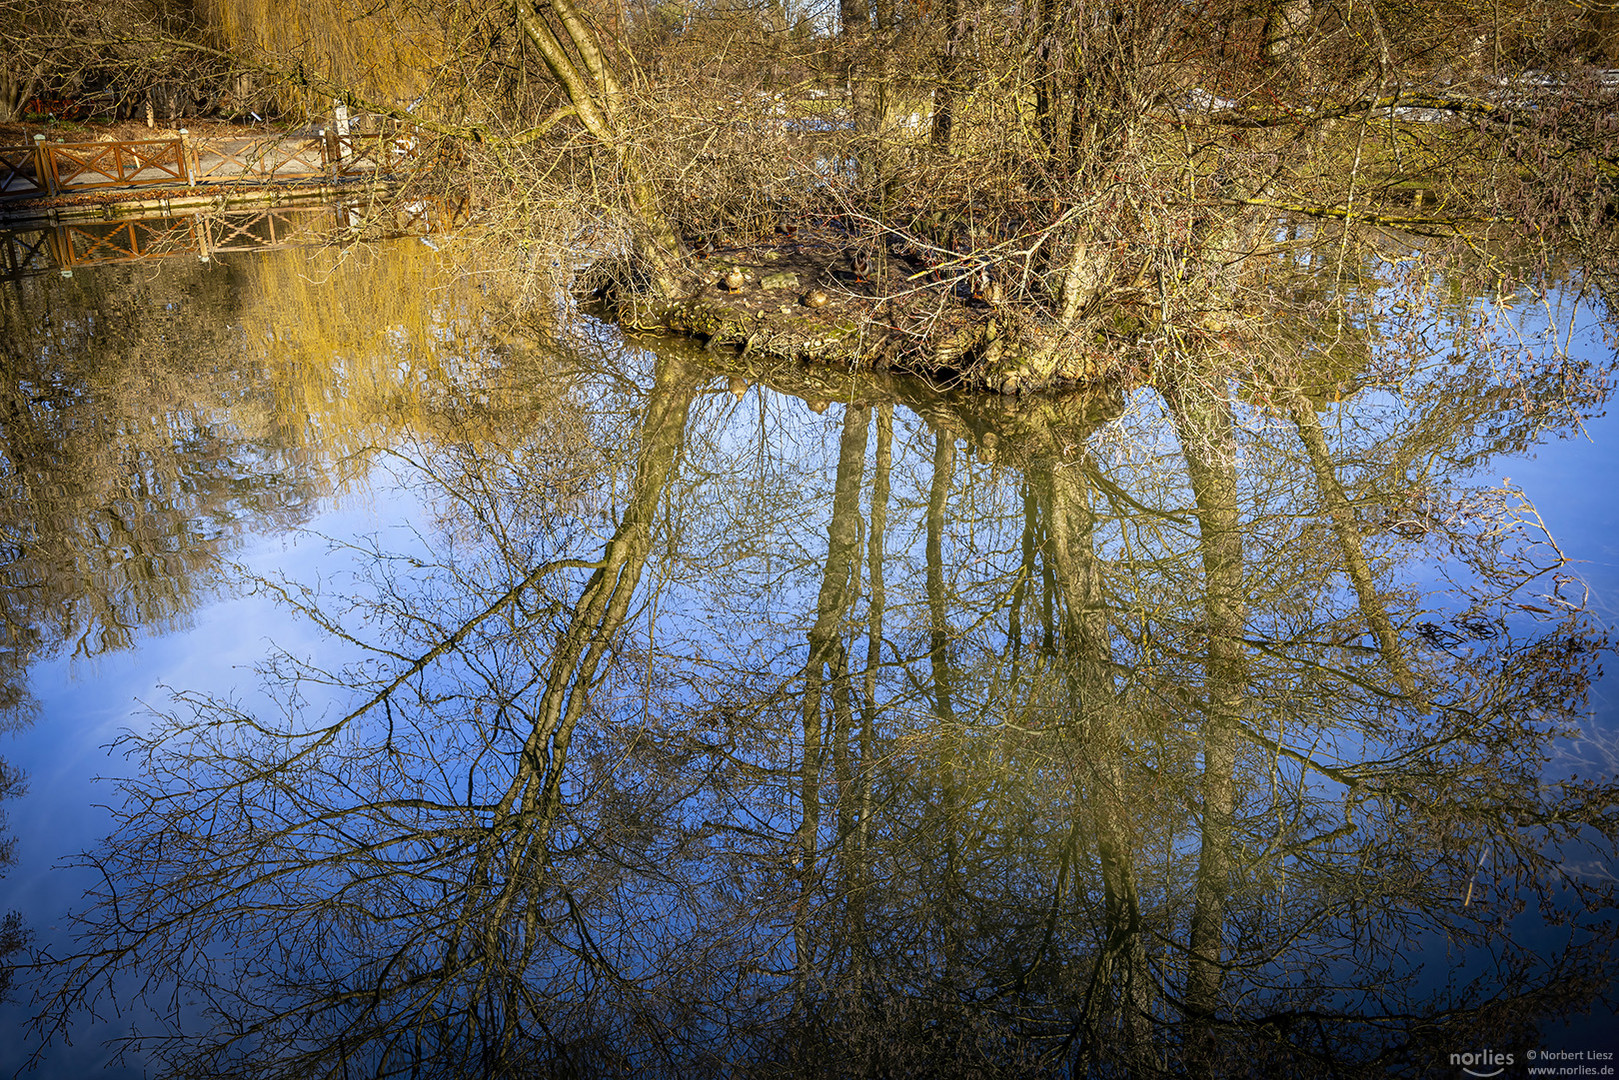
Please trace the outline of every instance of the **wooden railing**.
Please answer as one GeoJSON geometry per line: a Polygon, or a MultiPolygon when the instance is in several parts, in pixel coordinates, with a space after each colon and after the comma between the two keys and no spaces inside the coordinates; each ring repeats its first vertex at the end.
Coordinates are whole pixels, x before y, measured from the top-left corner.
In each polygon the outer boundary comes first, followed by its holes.
{"type": "Polygon", "coordinates": [[[26,196],[44,194],[48,191],[44,172],[40,167],[40,156],[35,147],[0,147],[0,196],[26,196]]]}
{"type": "Polygon", "coordinates": [[[185,146],[181,139],[71,144],[39,143],[48,189],[61,192],[109,187],[129,187],[162,184],[187,184],[190,180],[185,146]]]}
{"type": "Polygon", "coordinates": [[[281,137],[198,139],[185,138],[115,142],[55,143],[37,140],[33,146],[0,147],[0,199],[65,194],[87,190],[157,186],[194,186],[207,183],[263,183],[294,179],[402,176],[425,166],[429,160],[417,135],[391,133],[367,136],[281,137]]]}
{"type": "Polygon", "coordinates": [[[57,262],[61,266],[67,266],[130,261],[184,253],[196,249],[190,224],[182,220],[164,219],[129,219],[117,222],[76,224],[62,227],[55,238],[57,262]]]}
{"type": "Polygon", "coordinates": [[[0,233],[0,279],[9,279],[43,272],[54,267],[57,262],[53,246],[55,230],[47,227],[37,227],[0,233]]]}

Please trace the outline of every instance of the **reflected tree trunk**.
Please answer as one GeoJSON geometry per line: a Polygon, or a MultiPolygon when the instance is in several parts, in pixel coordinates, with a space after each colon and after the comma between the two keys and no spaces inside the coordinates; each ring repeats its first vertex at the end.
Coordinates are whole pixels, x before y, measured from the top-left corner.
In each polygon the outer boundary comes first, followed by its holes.
{"type": "MultiPolygon", "coordinates": [[[[562,803],[561,785],[572,735],[585,710],[601,664],[623,623],[649,554],[658,506],[680,454],[690,406],[701,378],[677,358],[660,358],[645,408],[635,475],[622,516],[557,641],[513,778],[489,814],[486,836],[467,873],[460,915],[445,930],[444,956],[478,972],[468,1001],[489,1003],[491,1030],[483,1059],[495,1074],[516,1066],[504,1056],[521,1031],[545,1030],[544,1006],[521,993],[525,971],[552,932],[546,907],[557,899],[546,885],[552,835],[562,803]]],[[[572,896],[565,896],[566,908],[576,924],[579,918],[572,896]]]]}
{"type": "Polygon", "coordinates": [[[929,649],[937,754],[934,783],[938,793],[937,832],[944,846],[939,897],[943,920],[943,945],[948,979],[952,977],[960,956],[960,858],[958,836],[958,796],[955,768],[961,738],[955,714],[954,679],[950,654],[951,631],[947,620],[948,601],[943,562],[943,537],[947,504],[955,470],[956,448],[954,436],[941,431],[936,436],[926,521],[925,582],[929,616],[929,649]]]}
{"type": "Polygon", "coordinates": [[[809,632],[802,704],[803,755],[800,770],[800,817],[796,856],[800,892],[794,927],[796,958],[796,1008],[803,1010],[815,970],[817,950],[811,919],[814,893],[818,890],[823,742],[830,734],[836,771],[837,758],[846,754],[852,719],[847,652],[841,636],[858,592],[861,552],[860,496],[870,419],[870,406],[849,406],[845,411],[829,532],[828,552],[817,602],[815,621],[809,632]],[[828,689],[831,701],[831,732],[824,731],[823,717],[828,689]]]}
{"type": "Polygon", "coordinates": [[[1009,600],[1007,647],[1009,663],[1008,686],[1011,693],[1015,694],[1021,679],[1025,661],[1024,652],[1022,610],[1030,584],[1040,570],[1037,556],[1036,533],[1038,522],[1038,503],[1027,476],[1019,487],[1024,513],[1024,521],[1020,541],[1020,569],[1009,600]]]}
{"type": "Polygon", "coordinates": [[[1187,1044],[1193,1060],[1213,1054],[1210,1026],[1218,1007],[1223,979],[1223,933],[1234,862],[1232,834],[1236,789],[1235,770],[1238,730],[1244,698],[1246,598],[1243,586],[1243,545],[1238,498],[1234,423],[1229,398],[1207,394],[1202,388],[1173,387],[1166,395],[1180,440],[1196,507],[1204,582],[1203,616],[1206,651],[1202,733],[1203,767],[1200,851],[1188,945],[1189,956],[1184,1000],[1189,1022],[1187,1044]]]}
{"type": "Polygon", "coordinates": [[[1301,394],[1295,393],[1288,398],[1288,408],[1307,453],[1320,495],[1325,503],[1346,569],[1357,595],[1363,618],[1376,637],[1384,659],[1400,690],[1408,697],[1416,697],[1416,683],[1398,638],[1378,591],[1364,551],[1363,539],[1356,523],[1354,512],[1338,481],[1319,418],[1311,402],[1301,394]]]}
{"type": "Polygon", "coordinates": [[[858,740],[858,764],[854,770],[851,800],[854,810],[853,829],[846,842],[846,893],[849,899],[848,925],[851,981],[857,989],[866,985],[869,944],[867,938],[867,894],[872,884],[869,857],[870,832],[874,808],[872,795],[873,771],[876,761],[877,675],[880,665],[886,591],[883,568],[889,497],[892,444],[893,404],[886,402],[878,406],[876,428],[877,437],[867,547],[868,583],[867,648],[865,661],[858,740]]]}
{"type": "MultiPolygon", "coordinates": [[[[373,1076],[402,1068],[400,1056],[419,1055],[439,1075],[516,1075],[564,1049],[554,1033],[569,1024],[552,998],[532,993],[536,970],[575,963],[595,973],[593,993],[619,991],[572,886],[555,872],[556,832],[567,813],[564,780],[569,748],[620,633],[649,554],[659,508],[683,445],[688,412],[703,376],[678,359],[663,357],[648,393],[623,515],[596,560],[561,559],[536,566],[492,599],[468,591],[470,579],[454,566],[452,593],[386,591],[366,614],[409,626],[409,641],[427,646],[412,659],[395,644],[374,648],[366,661],[342,672],[296,665],[280,674],[372,689],[343,717],[322,727],[245,713],[231,701],[188,697],[192,710],[130,740],[147,767],[124,787],[120,841],[95,862],[118,886],[116,909],[86,926],[83,951],[72,960],[52,1014],[62,1016],[95,994],[102,972],[144,962],[180,937],[200,950],[226,936],[259,949],[235,968],[176,964],[164,971],[232,1020],[193,1041],[152,1039],[146,1046],[182,1075],[241,1075],[243,1058],[265,1052],[275,1075],[329,1075],[334,1065],[373,1076]],[[591,568],[574,601],[529,606],[565,569],[591,568]],[[502,658],[488,668],[443,672],[482,649],[502,658]]],[[[355,642],[334,619],[283,592],[324,629],[355,642]]],[[[597,885],[611,872],[595,867],[586,878],[597,885]]],[[[496,566],[522,556],[502,549],[496,566]]]]}
{"type": "Polygon", "coordinates": [[[1061,461],[1053,448],[1030,468],[1030,483],[1046,506],[1044,554],[1056,581],[1062,647],[1059,666],[1067,705],[1063,745],[1077,784],[1074,796],[1075,815],[1083,815],[1095,846],[1103,893],[1102,931],[1081,1009],[1083,1032],[1080,1072],[1099,1063],[1100,1054],[1137,1068],[1151,1052],[1148,982],[1135,863],[1135,817],[1123,766],[1130,736],[1116,696],[1109,619],[1102,592],[1100,566],[1094,550],[1094,515],[1085,465],[1061,461]]]}

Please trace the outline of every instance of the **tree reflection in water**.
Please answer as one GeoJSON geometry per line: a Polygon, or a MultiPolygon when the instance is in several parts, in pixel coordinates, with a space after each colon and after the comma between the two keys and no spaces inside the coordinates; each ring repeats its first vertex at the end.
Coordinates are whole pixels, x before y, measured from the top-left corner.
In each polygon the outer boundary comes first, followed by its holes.
{"type": "MultiPolygon", "coordinates": [[[[454,420],[455,404],[421,392],[421,385],[441,376],[452,340],[459,365],[492,348],[482,308],[421,250],[406,246],[380,261],[361,252],[301,251],[92,268],[71,276],[20,276],[0,283],[0,482],[0,731],[32,724],[38,710],[28,681],[32,667],[58,654],[90,659],[129,648],[145,633],[180,627],[230,577],[229,561],[245,533],[291,530],[305,521],[317,499],[343,482],[343,460],[400,429],[435,436],[454,420]],[[345,307],[362,297],[374,321],[356,322],[345,307]]],[[[27,927],[10,912],[0,922],[0,957],[9,961],[27,941],[27,927]]],[[[22,792],[26,778],[0,759],[0,800],[22,792]]],[[[0,869],[9,863],[13,845],[0,835],[0,869]]],[[[11,981],[10,966],[0,966],[0,999],[11,981]]]]}
{"type": "Polygon", "coordinates": [[[1466,486],[1476,463],[1524,445],[1545,423],[1532,383],[1601,396],[1598,372],[1533,368],[1505,378],[1484,359],[1410,366],[1340,406],[1297,372],[1263,359],[1227,388],[1169,364],[1123,417],[1120,399],[958,400],[903,383],[790,371],[733,405],[723,376],[675,350],[660,350],[637,381],[620,371],[558,380],[530,423],[401,449],[442,518],[435,559],[381,551],[339,602],[282,584],[285,601],[367,655],[341,672],[282,655],[264,669],[278,708],[186,696],[160,726],[125,741],[136,762],[113,837],[91,859],[108,883],[86,914],[46,1029],[101,1001],[115,972],[132,968],[208,1009],[207,1028],[142,1035],[150,1060],[176,1075],[939,1075],[1374,1074],[1431,1068],[1459,1048],[1521,1045],[1538,1023],[1590,1005],[1613,980],[1611,883],[1564,873],[1575,856],[1614,856],[1613,782],[1544,776],[1549,748],[1575,730],[1607,640],[1570,599],[1556,550],[1514,491],[1466,486]],[[353,689],[341,716],[306,709],[298,688],[312,680],[353,689]],[[1555,949],[1525,928],[1536,918],[1567,923],[1555,949]]]}

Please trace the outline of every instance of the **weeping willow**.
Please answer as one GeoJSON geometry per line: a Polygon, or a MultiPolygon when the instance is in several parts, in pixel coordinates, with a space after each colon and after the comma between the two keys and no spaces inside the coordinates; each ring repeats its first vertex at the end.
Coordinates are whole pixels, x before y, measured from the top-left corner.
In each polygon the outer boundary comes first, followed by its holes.
{"type": "Polygon", "coordinates": [[[410,441],[427,446],[475,446],[515,427],[541,423],[556,429],[578,423],[556,374],[560,356],[511,331],[508,310],[471,251],[452,264],[424,244],[407,242],[378,247],[316,248],[283,257],[250,260],[239,266],[242,300],[238,315],[245,357],[264,377],[258,406],[278,443],[307,448],[340,469],[345,462],[359,469],[370,450],[410,441]]]}
{"type": "Polygon", "coordinates": [[[267,66],[287,75],[266,88],[278,107],[292,114],[323,115],[331,102],[303,82],[304,77],[344,88],[372,100],[397,106],[430,106],[442,96],[444,72],[450,54],[441,22],[416,6],[391,0],[362,5],[339,0],[199,0],[200,19],[222,47],[265,57],[267,66]]]}

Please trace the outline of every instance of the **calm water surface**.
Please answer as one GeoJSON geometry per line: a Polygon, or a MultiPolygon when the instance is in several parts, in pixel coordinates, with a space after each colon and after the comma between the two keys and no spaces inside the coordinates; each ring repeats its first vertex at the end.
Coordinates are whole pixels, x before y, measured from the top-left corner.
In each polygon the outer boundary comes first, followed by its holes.
{"type": "Polygon", "coordinates": [[[412,241],[341,254],[295,251],[85,269],[0,282],[5,417],[3,755],[27,786],[4,803],[15,857],[1,886],[46,971],[18,973],[7,1030],[42,1016],[44,1029],[0,1047],[0,1068],[21,1066],[38,1042],[45,1075],[75,1075],[114,1058],[104,1041],[133,1035],[120,1068],[183,1075],[908,1075],[1459,1073],[1452,1052],[1611,1049],[1616,712],[1599,674],[1616,600],[1612,425],[1594,417],[1610,353],[1587,315],[1569,359],[1485,349],[1464,305],[1424,316],[1424,347],[1396,353],[1390,333],[1298,345],[1300,395],[1162,373],[1171,392],[1024,401],[954,398],[908,382],[728,361],[630,343],[589,322],[548,338],[503,320],[478,283],[412,241]]]}

